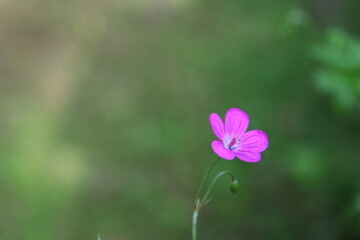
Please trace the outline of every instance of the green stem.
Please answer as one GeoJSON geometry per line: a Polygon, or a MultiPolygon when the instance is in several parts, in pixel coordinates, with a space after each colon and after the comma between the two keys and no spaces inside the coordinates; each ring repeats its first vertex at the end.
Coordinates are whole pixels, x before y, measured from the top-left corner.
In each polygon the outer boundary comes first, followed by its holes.
{"type": "Polygon", "coordinates": [[[220,158],[221,157],[217,157],[208,169],[203,178],[197,193],[195,199],[194,204],[194,208],[192,224],[192,240],[197,240],[197,220],[199,213],[201,207],[200,202],[199,196],[206,181],[211,171],[220,158]]]}
{"type": "Polygon", "coordinates": [[[192,229],[192,240],[197,240],[197,225],[198,211],[195,209],[193,213],[192,229]]]}
{"type": "Polygon", "coordinates": [[[231,173],[227,171],[222,171],[224,172],[221,172],[217,175],[216,176],[212,181],[209,187],[204,196],[199,205],[202,206],[206,205],[207,201],[208,201],[207,199],[214,185],[222,176],[227,174],[228,175],[231,177],[231,181],[234,181],[235,179],[235,178],[231,173]]]}
{"type": "Polygon", "coordinates": [[[211,171],[220,158],[221,157],[217,157],[213,162],[211,166],[208,169],[206,173],[203,178],[197,193],[194,201],[194,209],[196,209],[197,205],[199,196],[204,185],[211,171]]]}

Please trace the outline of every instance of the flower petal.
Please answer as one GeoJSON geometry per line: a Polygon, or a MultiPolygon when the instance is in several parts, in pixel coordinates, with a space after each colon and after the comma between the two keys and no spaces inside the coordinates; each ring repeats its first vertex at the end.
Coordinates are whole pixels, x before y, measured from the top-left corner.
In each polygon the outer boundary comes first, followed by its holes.
{"type": "Polygon", "coordinates": [[[209,118],[210,122],[210,124],[215,135],[221,140],[223,140],[224,130],[224,124],[222,120],[219,116],[218,114],[212,113],[209,118]]]}
{"type": "Polygon", "coordinates": [[[243,161],[250,162],[257,162],[261,160],[261,153],[257,152],[254,152],[245,150],[241,150],[236,152],[235,153],[236,157],[243,161]]]}
{"type": "Polygon", "coordinates": [[[268,146],[268,138],[266,134],[263,131],[259,130],[252,130],[250,131],[245,133],[241,138],[241,149],[243,150],[247,150],[257,152],[261,152],[265,150],[268,146]]]}
{"type": "Polygon", "coordinates": [[[218,140],[214,140],[211,144],[213,151],[220,157],[227,160],[233,160],[235,158],[235,154],[234,152],[230,150],[225,148],[223,142],[222,142],[218,140]]]}
{"type": "Polygon", "coordinates": [[[237,137],[243,134],[246,130],[249,124],[249,118],[247,114],[243,111],[237,108],[231,108],[231,109],[227,111],[225,121],[225,132],[228,138],[231,139],[235,137],[237,137]]]}

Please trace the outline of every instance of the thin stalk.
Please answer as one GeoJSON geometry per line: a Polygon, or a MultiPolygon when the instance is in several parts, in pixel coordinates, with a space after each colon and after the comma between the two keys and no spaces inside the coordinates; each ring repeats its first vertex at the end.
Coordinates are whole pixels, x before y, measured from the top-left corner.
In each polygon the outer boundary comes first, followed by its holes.
{"type": "Polygon", "coordinates": [[[202,189],[211,171],[220,158],[221,157],[217,157],[213,162],[211,166],[208,169],[206,173],[203,178],[197,193],[194,201],[194,209],[196,209],[198,204],[198,199],[202,189]]]}
{"type": "Polygon", "coordinates": [[[197,240],[197,225],[198,211],[195,209],[193,213],[192,229],[192,240],[197,240]]]}
{"type": "Polygon", "coordinates": [[[216,164],[220,158],[221,157],[217,157],[210,166],[204,176],[201,183],[196,195],[194,202],[194,209],[192,223],[192,240],[197,240],[197,220],[201,206],[199,196],[206,181],[213,168],[216,164]]]}
{"type": "Polygon", "coordinates": [[[207,205],[205,204],[209,201],[207,199],[214,185],[222,176],[227,174],[228,175],[231,177],[231,181],[234,181],[235,179],[235,178],[231,173],[227,171],[222,171],[224,172],[221,172],[217,175],[216,176],[212,181],[209,187],[204,196],[199,205],[202,206],[207,205]]]}

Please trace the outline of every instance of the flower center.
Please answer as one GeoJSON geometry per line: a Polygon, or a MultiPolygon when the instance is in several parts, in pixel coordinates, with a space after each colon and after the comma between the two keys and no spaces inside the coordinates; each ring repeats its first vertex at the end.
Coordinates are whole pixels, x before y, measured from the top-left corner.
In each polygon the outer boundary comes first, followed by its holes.
{"type": "Polygon", "coordinates": [[[236,149],[240,140],[235,138],[233,138],[230,142],[228,146],[228,149],[232,150],[236,149]]]}

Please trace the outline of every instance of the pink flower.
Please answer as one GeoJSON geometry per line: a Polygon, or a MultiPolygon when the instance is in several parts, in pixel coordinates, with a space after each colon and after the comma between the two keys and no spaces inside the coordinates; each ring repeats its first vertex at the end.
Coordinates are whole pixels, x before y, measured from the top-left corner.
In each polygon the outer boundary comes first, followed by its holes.
{"type": "Polygon", "coordinates": [[[222,158],[228,160],[232,160],[236,157],[247,162],[256,162],[260,161],[262,152],[268,147],[268,137],[262,130],[253,130],[246,132],[249,124],[249,116],[243,111],[236,108],[232,108],[227,111],[225,119],[225,126],[218,114],[212,113],[209,118],[212,129],[214,133],[220,140],[214,140],[211,144],[212,148],[217,155],[222,158]]]}

